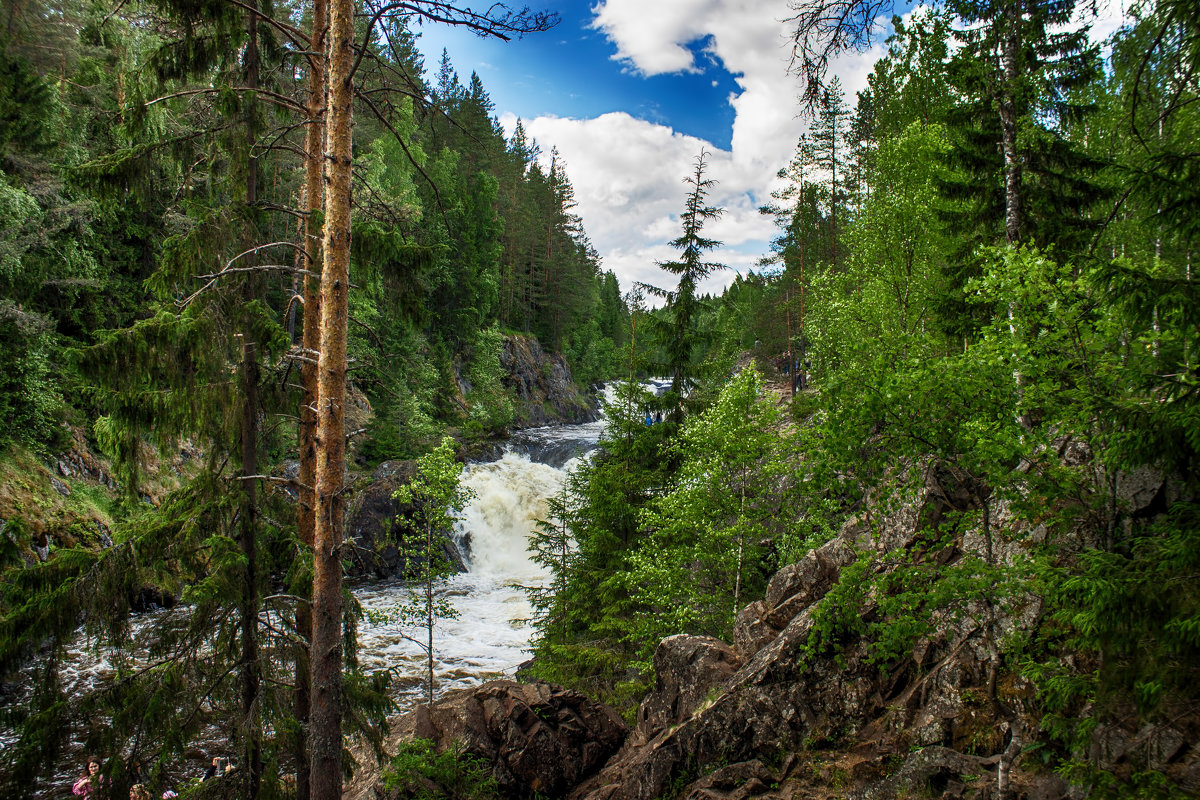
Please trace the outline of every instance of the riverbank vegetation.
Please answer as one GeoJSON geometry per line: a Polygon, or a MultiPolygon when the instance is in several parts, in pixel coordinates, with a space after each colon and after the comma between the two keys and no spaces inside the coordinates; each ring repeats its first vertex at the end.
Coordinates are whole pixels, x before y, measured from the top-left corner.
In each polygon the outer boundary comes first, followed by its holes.
{"type": "Polygon", "coordinates": [[[1111,722],[1173,726],[1194,733],[1200,653],[1197,562],[1198,299],[1191,268],[1197,241],[1197,28],[1178,3],[1142,3],[1101,53],[1080,28],[1064,28],[1070,8],[958,3],[903,19],[852,111],[835,79],[816,95],[813,127],[781,174],[788,182],[766,209],[781,230],[761,272],[741,276],[701,314],[691,340],[709,362],[696,397],[709,399],[679,424],[643,426],[638,408],[653,398],[614,403],[600,454],[574,476],[553,513],[579,544],[571,560],[546,559],[561,586],[553,602],[542,601],[534,674],[586,690],[632,712],[652,681],[654,645],[671,633],[708,634],[732,643],[738,609],[763,596],[770,573],[855,524],[884,537],[889,513],[912,501],[913,481],[932,480],[950,508],[923,522],[929,540],[898,569],[866,560],[844,571],[818,610],[806,657],[834,656],[866,638],[885,672],[910,654],[914,645],[973,607],[995,651],[990,690],[1006,766],[1020,753],[1100,796],[1172,796],[1184,790],[1164,778],[1162,762],[1121,766],[1095,757],[1094,732],[1111,722]],[[1037,625],[1004,639],[994,626],[1017,608],[1037,608],[1037,625]],[[762,374],[781,384],[792,422],[783,425],[762,374]],[[735,355],[751,349],[758,369],[729,370],[735,355]],[[791,398],[797,368],[810,384],[791,398]]]}
{"type": "MultiPolygon", "coordinates": [[[[1071,19],[1075,4],[956,2],[897,21],[887,54],[852,104],[835,81],[810,85],[813,120],[765,213],[780,225],[771,255],[716,298],[699,295],[699,281],[719,268],[719,243],[705,235],[712,181],[702,151],[685,196],[670,287],[636,287],[626,300],[587,242],[560,156],[543,157],[520,125],[504,136],[479,76],[463,81],[445,56],[431,75],[413,47],[412,20],[383,12],[357,20],[342,2],[337,57],[324,64],[325,5],[214,0],[117,4],[30,1],[8,9],[0,41],[0,399],[1,428],[0,674],[26,669],[27,682],[5,691],[3,794],[32,795],[69,742],[117,755],[104,769],[120,785],[145,758],[143,777],[169,775],[204,730],[216,729],[238,758],[237,796],[337,796],[344,734],[381,746],[389,676],[358,669],[353,631],[359,611],[339,583],[344,469],[422,455],[448,432],[479,440],[506,430],[515,412],[500,360],[507,336],[528,335],[568,357],[581,383],[621,377],[600,452],[573,474],[533,544],[553,580],[533,597],[539,632],[531,674],[581,689],[632,714],[652,682],[657,642],[678,632],[732,639],[744,608],[765,596],[772,574],[849,529],[883,537],[887,516],[911,502],[916,481],[944,499],[921,525],[921,544],[879,569],[865,556],[842,570],[813,615],[802,667],[865,641],[882,671],[968,608],[992,657],[984,704],[1003,733],[971,743],[1008,769],[1022,756],[1103,796],[1169,797],[1181,790],[1160,764],[1110,765],[1089,757],[1096,730],[1111,721],[1175,725],[1195,742],[1200,660],[1197,355],[1200,299],[1192,274],[1200,188],[1200,51],[1194,1],[1141,2],[1102,52],[1071,19]],[[112,655],[113,681],[74,696],[58,667],[81,622],[86,641],[112,655]],[[132,642],[130,611],[176,601],[182,608],[132,642]],[[658,398],[638,388],[645,374],[671,376],[672,390],[658,398]],[[322,670],[310,670],[308,641],[322,636],[322,670]],[[1017,609],[1035,609],[1029,627],[1009,624],[1017,609]]],[[[544,29],[553,20],[538,14],[473,15],[417,1],[406,9],[503,37],[544,29]]],[[[420,747],[407,754],[406,782],[439,763],[420,747]]]]}

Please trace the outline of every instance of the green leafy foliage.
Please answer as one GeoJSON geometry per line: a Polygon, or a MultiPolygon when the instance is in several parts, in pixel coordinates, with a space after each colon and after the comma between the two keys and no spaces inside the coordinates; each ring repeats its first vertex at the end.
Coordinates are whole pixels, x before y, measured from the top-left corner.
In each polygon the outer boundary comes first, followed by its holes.
{"type": "Polygon", "coordinates": [[[667,490],[647,503],[639,515],[639,526],[649,534],[631,554],[625,579],[630,598],[643,610],[632,623],[628,638],[639,646],[639,668],[648,672],[656,641],[672,633],[685,632],[730,637],[735,616],[747,598],[761,596],[774,566],[764,551],[764,543],[783,538],[786,523],[782,522],[788,498],[782,488],[786,473],[786,444],[779,436],[779,411],[762,386],[759,374],[752,363],[725,386],[714,406],[686,420],[674,445],[680,463],[667,490]]]}
{"type": "Polygon", "coordinates": [[[410,796],[424,800],[490,800],[500,797],[496,779],[492,776],[490,766],[483,759],[466,752],[464,747],[458,742],[440,752],[430,740],[417,738],[404,742],[389,766],[384,779],[385,786],[390,790],[403,789],[410,796]]]}
{"type": "Polygon", "coordinates": [[[425,629],[426,637],[424,641],[408,636],[427,651],[427,698],[431,703],[435,692],[433,669],[434,658],[433,635],[436,620],[457,618],[457,612],[447,597],[438,593],[447,579],[454,574],[454,566],[447,556],[443,539],[452,528],[457,517],[473,496],[472,490],[460,484],[460,469],[454,458],[454,440],[445,436],[437,448],[417,460],[417,471],[410,482],[397,488],[393,497],[411,510],[397,517],[401,540],[407,557],[416,563],[416,568],[409,570],[411,582],[408,601],[397,608],[396,618],[403,624],[417,624],[425,629]]]}

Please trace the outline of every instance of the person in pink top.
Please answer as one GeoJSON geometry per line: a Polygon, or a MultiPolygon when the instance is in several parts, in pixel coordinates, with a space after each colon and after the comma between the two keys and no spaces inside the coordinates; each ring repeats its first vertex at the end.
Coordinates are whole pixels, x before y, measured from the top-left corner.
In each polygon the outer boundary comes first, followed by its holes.
{"type": "Polygon", "coordinates": [[[72,788],[73,794],[88,800],[100,800],[106,780],[100,773],[101,765],[99,758],[95,757],[89,757],[86,763],[86,769],[84,774],[76,780],[72,788]]]}

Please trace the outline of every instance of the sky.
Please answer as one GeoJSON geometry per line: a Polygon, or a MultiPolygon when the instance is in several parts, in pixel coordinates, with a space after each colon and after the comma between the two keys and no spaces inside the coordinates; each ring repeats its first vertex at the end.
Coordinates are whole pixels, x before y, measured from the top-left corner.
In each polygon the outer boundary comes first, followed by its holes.
{"type": "MultiPolygon", "coordinates": [[[[428,75],[435,76],[444,48],[464,84],[477,71],[508,134],[520,118],[547,160],[553,147],[564,161],[587,233],[602,260],[602,268],[615,272],[625,292],[637,281],[671,288],[675,279],[655,265],[676,256],[668,242],[680,233],[679,215],[689,187],[684,183],[701,151],[708,152],[708,177],[716,181],[708,200],[725,211],[704,232],[724,244],[712,257],[730,268],[711,277],[702,289],[719,292],[737,273],[756,268],[776,232],[773,221],[757,211],[780,185],[776,173],[787,165],[808,122],[798,114],[799,83],[789,72],[789,0],[526,0],[532,9],[557,11],[561,22],[551,30],[508,42],[477,37],[466,30],[428,24],[417,29],[428,75]]],[[[876,60],[884,54],[887,24],[868,52],[847,54],[833,64],[851,109],[876,60]]],[[[1106,19],[1095,31],[1097,36],[1115,26],[1106,19]]],[[[897,3],[897,13],[909,12],[912,6],[897,3]]]]}

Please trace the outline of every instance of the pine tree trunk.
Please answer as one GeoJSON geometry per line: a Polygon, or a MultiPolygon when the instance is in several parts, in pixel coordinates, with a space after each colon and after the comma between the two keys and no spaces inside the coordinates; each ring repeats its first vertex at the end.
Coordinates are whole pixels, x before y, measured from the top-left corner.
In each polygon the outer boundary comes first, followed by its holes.
{"type": "Polygon", "coordinates": [[[258,368],[256,343],[249,341],[248,331],[244,335],[242,369],[243,395],[243,410],[241,426],[241,449],[243,502],[240,511],[239,542],[245,563],[240,610],[241,642],[240,668],[241,676],[241,712],[240,737],[243,743],[242,797],[252,800],[257,797],[262,770],[259,722],[257,718],[258,702],[261,684],[261,668],[258,637],[257,547],[257,502],[256,481],[248,476],[257,475],[258,403],[258,368]]]}
{"type": "MultiPolygon", "coordinates": [[[[316,220],[323,208],[324,109],[326,100],[325,65],[319,56],[314,56],[310,68],[309,117],[305,142],[305,178],[304,201],[306,213],[302,251],[307,254],[303,263],[308,272],[304,277],[301,378],[303,389],[299,413],[299,473],[298,534],[301,541],[311,549],[314,544],[316,460],[316,419],[318,372],[314,363],[320,344],[320,282],[313,272],[319,272],[322,264],[321,232],[316,220]]],[[[293,751],[295,763],[297,800],[310,800],[308,730],[310,706],[309,663],[309,646],[312,635],[312,607],[301,601],[296,607],[296,628],[299,641],[295,654],[295,685],[294,706],[297,733],[293,751]]],[[[328,12],[326,0],[313,0],[311,48],[315,53],[324,53],[328,12]]]]}
{"type": "Polygon", "coordinates": [[[312,702],[310,715],[311,795],[315,800],[340,800],[342,783],[342,581],[341,546],[344,523],[345,419],[351,202],[352,68],[353,64],[354,10],[353,0],[331,0],[330,5],[326,155],[326,176],[317,411],[316,517],[314,531],[313,631],[310,657],[312,702]]]}

